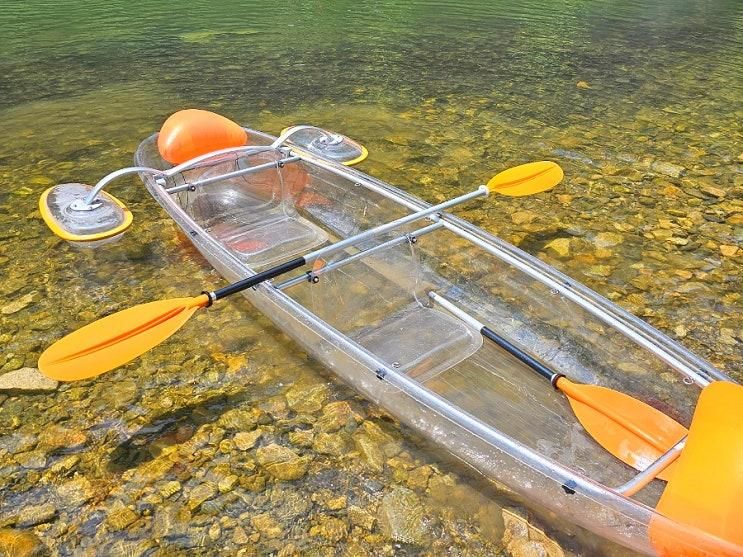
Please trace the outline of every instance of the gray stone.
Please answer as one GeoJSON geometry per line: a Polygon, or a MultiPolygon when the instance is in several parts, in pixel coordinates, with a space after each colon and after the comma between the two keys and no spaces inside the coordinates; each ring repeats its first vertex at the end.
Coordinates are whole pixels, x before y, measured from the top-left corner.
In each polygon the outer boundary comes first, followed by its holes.
{"type": "Polygon", "coordinates": [[[681,177],[686,171],[684,167],[673,163],[660,161],[656,161],[651,164],[651,168],[654,172],[665,175],[670,177],[677,178],[681,177]]]}
{"type": "Polygon", "coordinates": [[[188,497],[188,507],[191,511],[197,509],[206,501],[218,494],[218,487],[211,482],[206,482],[201,484],[200,484],[191,490],[188,497]]]}
{"type": "Polygon", "coordinates": [[[41,469],[45,467],[47,461],[45,452],[35,450],[18,454],[15,457],[16,461],[23,467],[27,469],[41,469]]]}
{"type": "Polygon", "coordinates": [[[23,528],[45,523],[50,521],[57,515],[57,509],[50,503],[44,503],[46,504],[32,506],[28,506],[22,509],[18,515],[17,522],[17,526],[23,528]]]}
{"type": "Polygon", "coordinates": [[[23,392],[44,392],[53,391],[58,387],[58,382],[43,376],[38,369],[28,367],[6,373],[0,376],[0,392],[6,391],[23,392]]]}
{"type": "Polygon", "coordinates": [[[94,493],[90,482],[84,477],[79,477],[60,485],[57,489],[57,494],[65,505],[74,507],[78,507],[93,498],[94,493]]]}
{"type": "Polygon", "coordinates": [[[0,309],[0,313],[4,315],[10,315],[18,312],[24,309],[33,303],[39,300],[40,297],[38,292],[34,291],[23,296],[7,304],[0,309]]]}
{"type": "Polygon", "coordinates": [[[424,545],[429,542],[429,533],[424,520],[424,510],[417,495],[412,490],[402,487],[397,487],[384,496],[378,510],[378,522],[383,533],[394,541],[424,545]]]}

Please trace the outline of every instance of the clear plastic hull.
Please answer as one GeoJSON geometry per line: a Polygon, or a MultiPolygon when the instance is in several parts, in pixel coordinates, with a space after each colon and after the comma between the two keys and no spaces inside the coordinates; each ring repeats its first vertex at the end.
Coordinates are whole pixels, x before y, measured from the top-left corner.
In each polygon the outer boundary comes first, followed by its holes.
{"type": "MultiPolygon", "coordinates": [[[[429,302],[428,291],[438,292],[553,369],[577,381],[604,385],[646,400],[687,426],[702,384],[725,376],[645,323],[529,255],[460,219],[446,214],[444,227],[412,240],[412,232],[432,222],[420,222],[358,245],[319,264],[323,266],[408,232],[407,240],[319,276],[319,283],[304,280],[282,290],[280,278],[245,292],[246,297],[277,325],[356,390],[504,487],[568,522],[642,553],[654,554],[647,532],[650,520],[662,520],[652,509],[663,487],[657,480],[632,500],[613,490],[637,473],[601,449],[578,425],[564,397],[520,362],[429,302]]],[[[307,155],[297,162],[170,195],[165,189],[185,182],[279,159],[279,152],[246,157],[231,155],[176,176],[163,186],[142,175],[148,189],[184,231],[200,252],[229,282],[243,278],[274,264],[427,206],[424,202],[352,169],[307,155]]],[[[152,136],[141,144],[136,157],[137,165],[165,168],[152,136]]],[[[698,554],[716,555],[718,541],[701,534],[694,543],[698,554]]],[[[273,137],[249,130],[251,144],[269,144],[273,137]]]]}

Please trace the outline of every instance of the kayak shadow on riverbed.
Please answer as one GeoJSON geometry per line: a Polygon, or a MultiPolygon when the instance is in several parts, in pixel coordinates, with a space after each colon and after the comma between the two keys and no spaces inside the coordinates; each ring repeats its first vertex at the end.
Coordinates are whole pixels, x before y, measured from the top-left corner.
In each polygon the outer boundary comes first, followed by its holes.
{"type": "Polygon", "coordinates": [[[235,393],[215,395],[202,400],[155,416],[125,441],[119,444],[111,454],[107,468],[110,472],[119,473],[139,466],[155,459],[167,448],[184,443],[192,439],[200,426],[218,421],[223,414],[229,410],[239,408],[245,403],[255,399],[248,390],[243,390],[235,393]]]}

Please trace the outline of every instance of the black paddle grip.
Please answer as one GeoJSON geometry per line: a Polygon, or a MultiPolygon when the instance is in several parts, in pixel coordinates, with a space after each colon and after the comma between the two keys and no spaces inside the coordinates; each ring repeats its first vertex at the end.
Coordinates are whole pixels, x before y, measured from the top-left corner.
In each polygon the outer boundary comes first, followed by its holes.
{"type": "Polygon", "coordinates": [[[480,330],[482,335],[492,341],[515,357],[519,360],[527,365],[552,383],[559,374],[553,371],[537,360],[510,342],[487,327],[484,327],[480,330]]]}
{"type": "Polygon", "coordinates": [[[304,257],[300,257],[266,270],[222,288],[214,291],[214,299],[218,300],[235,293],[240,292],[293,270],[301,267],[306,264],[304,257]]]}

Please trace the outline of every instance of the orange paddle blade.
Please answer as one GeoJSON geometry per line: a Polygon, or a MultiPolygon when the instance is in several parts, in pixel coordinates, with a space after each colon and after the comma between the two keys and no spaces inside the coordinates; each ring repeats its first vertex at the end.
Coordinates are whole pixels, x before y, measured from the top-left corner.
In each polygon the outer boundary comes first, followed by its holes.
{"type": "MultiPolygon", "coordinates": [[[[596,385],[576,384],[563,377],[557,381],[557,388],[567,396],[577,419],[589,434],[606,450],[627,464],[638,470],[643,470],[684,437],[688,433],[686,428],[665,414],[647,404],[624,393],[596,385]]],[[[657,476],[661,479],[669,480],[677,463],[672,463],[657,476]]]]}
{"type": "Polygon", "coordinates": [[[120,366],[137,357],[168,338],[182,326],[196,310],[207,305],[209,300],[207,294],[194,297],[170,299],[138,305],[108,316],[83,327],[64,337],[45,350],[38,361],[39,370],[46,376],[59,381],[70,381],[91,378],[120,366]]]}
{"type": "Polygon", "coordinates": [[[495,192],[509,196],[526,196],[549,190],[558,184],[563,179],[563,172],[560,166],[550,161],[540,161],[521,165],[503,171],[495,176],[488,182],[487,187],[491,193],[495,192]]]}

